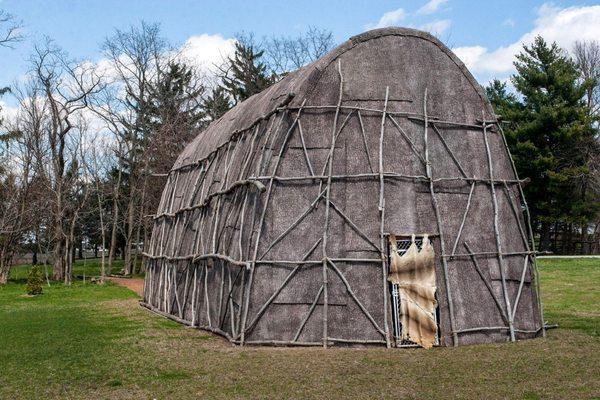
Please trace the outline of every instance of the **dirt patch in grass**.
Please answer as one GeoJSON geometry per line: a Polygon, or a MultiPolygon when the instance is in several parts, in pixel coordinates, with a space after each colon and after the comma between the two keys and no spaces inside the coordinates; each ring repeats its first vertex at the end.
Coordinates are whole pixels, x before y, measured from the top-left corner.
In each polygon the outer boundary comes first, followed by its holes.
{"type": "Polygon", "coordinates": [[[127,278],[113,277],[109,277],[108,280],[116,284],[127,288],[133,291],[141,297],[143,296],[144,284],[144,278],[127,278]]]}

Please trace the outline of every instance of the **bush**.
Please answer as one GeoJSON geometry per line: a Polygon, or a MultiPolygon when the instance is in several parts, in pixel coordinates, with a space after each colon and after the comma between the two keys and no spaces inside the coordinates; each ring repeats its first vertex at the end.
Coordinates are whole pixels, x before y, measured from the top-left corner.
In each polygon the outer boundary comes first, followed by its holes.
{"type": "Polygon", "coordinates": [[[38,266],[33,266],[28,274],[26,288],[27,294],[32,295],[37,295],[42,294],[43,278],[38,266]]]}

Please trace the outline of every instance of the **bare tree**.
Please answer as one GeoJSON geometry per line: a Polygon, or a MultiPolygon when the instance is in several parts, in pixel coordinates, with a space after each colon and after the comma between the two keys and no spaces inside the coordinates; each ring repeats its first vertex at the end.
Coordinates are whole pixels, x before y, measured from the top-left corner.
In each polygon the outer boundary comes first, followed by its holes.
{"type": "MultiPolygon", "coordinates": [[[[14,44],[23,40],[23,36],[21,33],[21,23],[17,21],[15,17],[3,10],[0,10],[0,47],[13,48],[14,44]]],[[[0,96],[10,92],[10,88],[0,86],[0,96]]],[[[0,115],[0,128],[3,121],[0,115]]],[[[0,140],[5,136],[0,133],[0,140]]],[[[0,111],[2,111],[1,106],[0,111]]]]}
{"type": "MultiPolygon", "coordinates": [[[[596,136],[589,141],[591,142],[585,144],[586,165],[590,173],[584,183],[584,189],[594,194],[595,198],[600,198],[600,134],[598,134],[600,118],[600,43],[597,39],[590,41],[577,41],[574,46],[573,51],[573,57],[583,80],[587,82],[586,95],[586,99],[592,126],[596,131],[596,136]]],[[[593,243],[591,250],[597,252],[600,247],[600,214],[596,219],[595,228],[592,235],[593,243]]],[[[581,232],[583,240],[584,234],[588,231],[587,227],[582,227],[581,232]]]]}
{"type": "Polygon", "coordinates": [[[105,250],[107,247],[107,230],[106,205],[114,191],[114,187],[109,191],[106,190],[106,184],[109,180],[108,177],[112,163],[111,157],[109,152],[100,150],[106,146],[106,140],[103,140],[96,135],[93,139],[94,142],[100,142],[98,146],[92,146],[88,154],[84,159],[85,166],[89,179],[92,183],[95,196],[95,205],[97,212],[99,225],[101,253],[100,272],[100,283],[104,283],[107,275],[106,258],[105,250]]]}
{"type": "Polygon", "coordinates": [[[111,181],[112,184],[110,197],[112,202],[110,223],[111,229],[109,244],[109,251],[105,275],[111,275],[116,252],[118,230],[121,225],[120,216],[120,207],[121,183],[123,179],[123,175],[124,163],[127,158],[126,145],[125,125],[122,120],[128,116],[122,111],[123,104],[118,97],[120,90],[118,86],[113,83],[108,83],[100,94],[96,97],[91,106],[91,110],[95,112],[105,123],[106,130],[111,133],[114,143],[111,149],[114,159],[113,167],[117,169],[117,175],[116,179],[111,181]]]}
{"type": "MultiPolygon", "coordinates": [[[[132,249],[136,228],[141,222],[137,216],[144,214],[138,210],[143,206],[143,199],[148,178],[147,161],[143,156],[150,134],[149,108],[152,84],[168,63],[168,53],[170,49],[165,40],[161,38],[159,25],[142,23],[140,27],[132,27],[127,30],[116,30],[113,35],[104,41],[103,50],[111,65],[111,71],[114,77],[102,101],[95,103],[95,110],[106,122],[120,144],[117,156],[119,160],[119,177],[113,198],[114,205],[113,210],[115,214],[119,213],[119,197],[125,200],[125,259],[124,274],[133,273],[133,264],[132,249]],[[121,185],[125,176],[128,188],[126,193],[120,193],[124,190],[121,185]]],[[[110,271],[114,260],[118,219],[118,215],[114,215],[108,264],[110,271]]]]}
{"type": "MultiPolygon", "coordinates": [[[[34,201],[35,195],[35,166],[34,161],[35,155],[28,136],[21,129],[21,125],[16,120],[12,119],[5,125],[6,133],[0,135],[0,142],[2,149],[0,156],[0,284],[6,283],[11,269],[13,256],[18,250],[27,232],[35,225],[37,208],[34,201]]],[[[39,122],[38,114],[32,114],[30,119],[39,122]]]]}
{"type": "Polygon", "coordinates": [[[296,37],[272,37],[264,40],[265,57],[271,71],[279,75],[283,75],[293,70],[300,68],[305,65],[320,58],[331,50],[334,45],[333,35],[331,31],[326,30],[311,26],[306,32],[296,37]]]}
{"type": "Polygon", "coordinates": [[[5,47],[12,48],[15,43],[22,41],[24,37],[21,30],[22,26],[21,22],[17,20],[15,16],[3,10],[0,10],[0,47],[5,47]]]}
{"type": "Polygon", "coordinates": [[[156,173],[163,174],[168,171],[185,144],[195,136],[196,130],[201,124],[201,103],[204,87],[197,70],[181,61],[180,56],[161,36],[158,24],[144,24],[124,30],[117,30],[103,43],[103,51],[110,64],[108,75],[110,81],[102,95],[96,98],[92,108],[105,122],[107,127],[115,137],[118,172],[113,195],[111,242],[107,269],[112,269],[115,253],[117,234],[122,231],[125,240],[124,259],[124,274],[135,273],[141,243],[146,241],[150,224],[146,217],[157,207],[159,194],[156,185],[151,181],[156,173]]]}
{"type": "Polygon", "coordinates": [[[27,138],[27,142],[34,156],[34,161],[37,177],[50,196],[50,206],[48,211],[51,215],[53,254],[53,279],[70,283],[72,268],[73,231],[83,203],[87,196],[86,184],[81,180],[83,141],[87,127],[82,113],[88,105],[88,99],[101,89],[100,80],[93,72],[90,66],[84,63],[76,63],[50,41],[46,40],[43,44],[37,45],[30,60],[31,68],[28,84],[19,97],[22,116],[19,129],[27,138]]]}
{"type": "MultiPolygon", "coordinates": [[[[2,160],[4,166],[0,166],[0,284],[6,284],[12,264],[12,259],[23,237],[29,226],[28,222],[29,210],[27,201],[31,168],[31,153],[25,152],[20,155],[10,152],[4,152],[1,158],[8,157],[13,161],[2,160]]],[[[9,140],[5,137],[5,143],[9,140]]]]}
{"type": "Polygon", "coordinates": [[[600,43],[597,39],[590,41],[577,41],[574,46],[573,53],[575,61],[583,79],[587,80],[589,85],[586,94],[587,103],[591,113],[596,116],[600,111],[600,43]]]}

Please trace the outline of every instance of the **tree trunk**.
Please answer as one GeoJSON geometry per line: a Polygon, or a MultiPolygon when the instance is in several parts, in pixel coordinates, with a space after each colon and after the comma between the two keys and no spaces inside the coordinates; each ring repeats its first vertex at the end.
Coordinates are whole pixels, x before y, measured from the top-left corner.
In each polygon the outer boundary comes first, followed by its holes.
{"type": "Polygon", "coordinates": [[[72,268],[72,264],[75,252],[75,249],[73,245],[72,237],[70,235],[66,242],[65,253],[64,284],[69,285],[71,284],[72,268]]]}
{"type": "Polygon", "coordinates": [[[7,283],[10,272],[11,267],[11,263],[8,257],[4,251],[0,254],[0,285],[6,284],[7,283]]]}
{"type": "Polygon", "coordinates": [[[540,230],[540,251],[549,251],[550,247],[550,223],[546,222],[542,222],[540,230]]]}
{"type": "MultiPolygon", "coordinates": [[[[142,251],[147,252],[149,243],[150,243],[150,233],[152,228],[149,228],[147,224],[144,224],[144,239],[142,251]]],[[[142,268],[142,272],[146,272],[147,268],[148,258],[143,257],[142,268]]]]}
{"type": "Polygon", "coordinates": [[[587,225],[582,223],[581,228],[580,238],[581,246],[580,253],[578,254],[585,255],[589,254],[589,236],[587,230],[587,225]]]}
{"type": "Polygon", "coordinates": [[[132,266],[132,247],[134,227],[135,201],[135,197],[136,196],[132,195],[129,200],[127,212],[127,231],[125,247],[124,272],[125,275],[130,275],[133,269],[132,266]]]}
{"type": "Polygon", "coordinates": [[[137,271],[138,257],[140,248],[139,244],[140,242],[142,221],[138,221],[138,224],[136,228],[135,247],[135,252],[133,256],[132,267],[132,272],[134,275],[137,271]]]}
{"type": "Polygon", "coordinates": [[[600,222],[597,222],[595,227],[594,228],[594,233],[592,233],[592,244],[590,248],[590,254],[596,254],[600,248],[600,222]]]}
{"type": "MultiPolygon", "coordinates": [[[[106,242],[106,234],[104,225],[102,215],[100,216],[102,245],[101,262],[100,274],[101,273],[100,279],[101,283],[104,283],[106,276],[105,252],[106,242]]],[[[96,256],[97,258],[97,254],[96,252],[96,256]]]]}
{"type": "Polygon", "coordinates": [[[122,175],[122,170],[120,167],[119,170],[117,181],[115,188],[113,192],[113,214],[112,227],[108,260],[108,264],[107,268],[106,273],[110,275],[111,274],[116,248],[116,243],[117,229],[119,214],[119,202],[118,204],[119,193],[122,175]]]}
{"type": "Polygon", "coordinates": [[[0,285],[3,285],[7,283],[10,270],[11,269],[7,268],[3,265],[1,265],[0,268],[0,285]]]}
{"type": "Polygon", "coordinates": [[[66,247],[66,239],[61,235],[56,241],[54,248],[54,255],[53,272],[52,279],[56,281],[63,281],[65,274],[65,269],[66,259],[65,255],[66,247]]]}
{"type": "Polygon", "coordinates": [[[558,254],[558,239],[559,227],[559,223],[555,221],[554,225],[552,243],[552,247],[551,251],[556,254],[558,254]]]}
{"type": "MultiPolygon", "coordinates": [[[[144,178],[142,189],[142,193],[139,211],[139,214],[136,235],[136,250],[133,262],[133,273],[136,273],[136,270],[138,262],[138,255],[140,248],[139,244],[140,242],[141,230],[143,226],[145,231],[145,223],[146,199],[148,180],[148,175],[146,174],[144,178]]],[[[147,170],[147,161],[146,163],[145,170],[147,170]]]]}
{"type": "Polygon", "coordinates": [[[568,226],[566,242],[567,243],[566,248],[566,254],[573,254],[574,252],[573,239],[573,224],[569,222],[568,226]]]}

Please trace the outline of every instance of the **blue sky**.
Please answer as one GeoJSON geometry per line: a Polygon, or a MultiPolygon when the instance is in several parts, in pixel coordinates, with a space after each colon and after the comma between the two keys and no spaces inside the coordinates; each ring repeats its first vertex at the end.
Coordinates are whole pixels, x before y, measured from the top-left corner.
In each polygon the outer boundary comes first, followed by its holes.
{"type": "Polygon", "coordinates": [[[341,1],[250,1],[128,0],[78,1],[56,0],[0,0],[0,8],[18,17],[23,23],[27,40],[12,50],[0,48],[0,86],[9,84],[27,71],[26,59],[33,42],[46,35],[52,38],[75,58],[100,61],[99,43],[116,28],[125,28],[142,20],[160,23],[165,37],[178,45],[187,42],[193,46],[192,54],[208,62],[223,49],[230,49],[232,36],[238,31],[252,31],[259,37],[265,35],[294,35],[312,25],[332,31],[338,43],[372,27],[389,25],[408,26],[433,31],[463,59],[479,81],[484,84],[492,77],[507,78],[512,71],[511,62],[515,51],[538,32],[568,48],[577,39],[600,38],[600,1],[556,1],[551,3],[542,1],[468,1],[464,0],[376,1],[351,0],[341,1]]]}

